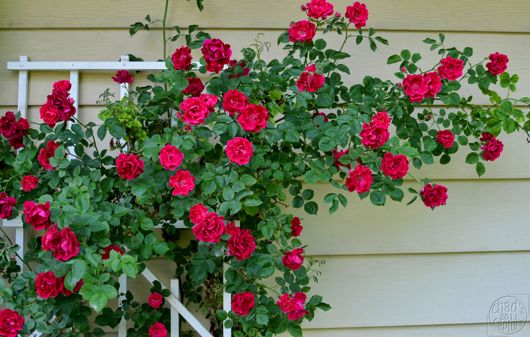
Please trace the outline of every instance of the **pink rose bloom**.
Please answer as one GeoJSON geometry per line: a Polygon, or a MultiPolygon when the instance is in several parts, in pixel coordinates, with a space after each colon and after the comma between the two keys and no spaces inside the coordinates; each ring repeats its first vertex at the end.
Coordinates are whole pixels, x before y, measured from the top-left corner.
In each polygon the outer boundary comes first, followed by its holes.
{"type": "Polygon", "coordinates": [[[309,17],[316,19],[326,19],[334,14],[334,5],[325,0],[312,0],[306,4],[306,10],[309,17]]]}
{"type": "Polygon", "coordinates": [[[189,217],[190,221],[194,224],[197,224],[203,221],[208,212],[208,210],[202,203],[198,203],[190,208],[189,213],[189,217]]]}
{"type": "Polygon", "coordinates": [[[222,103],[223,108],[230,116],[234,116],[236,113],[240,112],[246,108],[249,103],[247,96],[243,93],[239,91],[234,89],[235,90],[229,90],[224,94],[223,99],[223,105],[222,103]]]}
{"type": "Polygon", "coordinates": [[[154,309],[159,309],[160,307],[164,302],[164,298],[160,293],[156,292],[152,293],[148,296],[148,305],[152,307],[154,309]]]}
{"type": "Polygon", "coordinates": [[[142,159],[138,155],[134,154],[129,154],[121,153],[116,160],[116,169],[118,174],[120,178],[128,180],[132,180],[136,178],[144,172],[144,163],[142,159]]]}
{"type": "Polygon", "coordinates": [[[38,204],[32,201],[24,201],[24,218],[25,222],[29,224],[36,230],[43,230],[51,225],[50,216],[50,201],[43,204],[38,204]]]}
{"type": "Polygon", "coordinates": [[[424,98],[429,91],[429,85],[425,80],[424,76],[420,75],[408,75],[403,81],[402,85],[404,92],[409,98],[410,102],[416,103],[418,102],[422,102],[424,98]]]}
{"type": "Polygon", "coordinates": [[[38,273],[35,280],[35,284],[36,292],[39,297],[44,299],[57,297],[61,292],[64,286],[62,279],[56,277],[52,271],[47,271],[49,272],[44,272],[38,273]]]}
{"type": "Polygon", "coordinates": [[[1,192],[0,195],[0,219],[9,219],[12,215],[14,206],[16,205],[16,200],[14,197],[8,196],[5,192],[1,192]]]}
{"type": "Polygon", "coordinates": [[[369,12],[368,11],[366,5],[356,1],[352,6],[347,6],[345,16],[350,22],[354,24],[357,29],[359,29],[365,26],[367,21],[369,12]]]}
{"type": "Polygon", "coordinates": [[[450,80],[456,80],[462,76],[464,67],[464,61],[459,59],[454,58],[450,56],[448,56],[439,62],[441,64],[438,68],[439,73],[442,78],[450,80]]]}
{"type": "Polygon", "coordinates": [[[228,226],[227,231],[231,236],[227,243],[228,253],[229,256],[234,256],[237,260],[241,261],[246,259],[250,257],[253,253],[255,251],[256,245],[255,239],[252,234],[250,230],[246,229],[241,229],[237,227],[230,223],[228,226]]]}
{"type": "Polygon", "coordinates": [[[420,195],[425,205],[426,206],[432,209],[439,206],[445,205],[448,198],[447,192],[447,188],[443,185],[439,185],[427,184],[422,189],[420,192],[420,195]]]}
{"type": "Polygon", "coordinates": [[[303,42],[308,43],[312,41],[316,34],[316,25],[308,20],[302,20],[295,23],[291,23],[290,27],[288,31],[290,42],[303,42]]]}
{"type": "Polygon", "coordinates": [[[282,258],[282,264],[286,267],[292,270],[296,270],[300,269],[303,264],[304,260],[304,255],[303,257],[304,250],[301,248],[297,248],[293,250],[286,252],[282,258]]]}
{"type": "Polygon", "coordinates": [[[203,42],[203,45],[201,49],[204,59],[207,63],[206,67],[207,71],[219,73],[227,63],[229,64],[232,51],[230,45],[223,43],[223,41],[219,39],[208,39],[203,42]]]}
{"type": "Polygon", "coordinates": [[[130,72],[126,70],[119,70],[119,72],[118,70],[113,78],[112,76],[112,80],[117,83],[121,84],[128,83],[126,84],[131,84],[134,80],[134,78],[132,74],[130,74],[130,72]]]}
{"type": "Polygon", "coordinates": [[[203,219],[196,224],[192,229],[192,231],[196,238],[200,241],[214,243],[220,242],[221,236],[225,233],[226,229],[224,222],[224,217],[218,215],[214,212],[209,212],[204,215],[203,219]]]}
{"type": "Polygon", "coordinates": [[[180,105],[180,110],[183,112],[181,116],[182,121],[190,125],[197,125],[204,124],[205,120],[208,116],[210,112],[209,106],[202,100],[198,97],[191,97],[184,100],[180,105]]]}
{"type": "Polygon", "coordinates": [[[225,151],[229,160],[234,163],[241,165],[245,165],[249,163],[252,157],[253,153],[253,148],[252,143],[248,140],[244,138],[240,137],[235,137],[227,142],[225,151]]]}
{"type": "Polygon", "coordinates": [[[237,293],[232,295],[232,302],[231,306],[234,313],[240,316],[247,316],[255,305],[255,295],[250,292],[245,292],[243,293],[237,293]]]}
{"type": "Polygon", "coordinates": [[[403,178],[407,174],[409,169],[409,165],[408,160],[406,156],[401,154],[395,155],[389,153],[385,153],[382,161],[381,170],[383,174],[389,177],[394,180],[403,178]]]}
{"type": "Polygon", "coordinates": [[[175,196],[179,195],[186,196],[195,188],[195,178],[190,171],[184,170],[178,170],[171,178],[170,176],[169,185],[173,190],[172,194],[175,196]]]}
{"type": "Polygon", "coordinates": [[[483,159],[487,161],[494,161],[499,158],[502,152],[504,147],[503,143],[492,135],[488,133],[483,133],[482,138],[481,136],[481,141],[485,142],[485,144],[481,146],[482,154],[483,159]]]}
{"type": "Polygon", "coordinates": [[[25,323],[25,319],[17,312],[8,308],[0,310],[0,336],[7,337],[17,337],[19,332],[23,327],[25,323]]]}
{"type": "Polygon", "coordinates": [[[248,104],[246,108],[245,108],[238,114],[237,119],[243,130],[256,133],[259,132],[267,126],[269,115],[267,110],[264,106],[260,105],[252,104],[248,104]]]}
{"type": "Polygon", "coordinates": [[[437,132],[437,139],[436,137],[437,142],[441,145],[446,149],[448,149],[452,148],[455,140],[455,137],[453,133],[449,130],[441,130],[437,132]]]}
{"type": "Polygon", "coordinates": [[[168,334],[168,332],[164,324],[160,323],[161,322],[157,322],[155,323],[149,327],[148,331],[149,337],[166,337],[168,334]]]}
{"type": "Polygon", "coordinates": [[[173,54],[172,53],[171,59],[175,70],[188,70],[191,66],[192,57],[191,53],[191,49],[186,46],[182,46],[184,47],[177,48],[173,54]]]}
{"type": "Polygon", "coordinates": [[[307,91],[313,93],[317,91],[324,85],[325,81],[325,77],[322,75],[317,73],[315,65],[311,64],[305,68],[305,70],[300,76],[296,83],[297,87],[298,87],[299,91],[307,91]]]}
{"type": "Polygon", "coordinates": [[[364,193],[370,191],[371,185],[373,181],[373,177],[372,172],[369,167],[358,164],[354,169],[349,171],[349,174],[345,182],[346,186],[350,192],[356,191],[358,193],[364,193]]]}
{"type": "Polygon", "coordinates": [[[200,78],[193,77],[189,77],[188,79],[187,77],[188,85],[182,92],[183,94],[190,95],[194,97],[198,97],[201,94],[205,87],[200,78]]]}
{"type": "Polygon", "coordinates": [[[423,75],[424,79],[424,81],[428,89],[425,95],[425,97],[430,97],[434,98],[441,90],[442,86],[442,82],[440,76],[435,72],[430,72],[423,75]]]}
{"type": "Polygon", "coordinates": [[[279,299],[277,303],[281,310],[288,315],[288,319],[294,321],[299,319],[308,313],[305,309],[305,302],[307,297],[305,293],[301,292],[296,292],[292,298],[287,294],[283,294],[279,299]]]}
{"type": "Polygon", "coordinates": [[[25,192],[29,192],[33,190],[37,187],[39,182],[39,178],[35,176],[31,175],[25,175],[27,176],[23,176],[21,181],[22,189],[25,192]]]}
{"type": "Polygon", "coordinates": [[[184,156],[182,152],[176,147],[170,144],[166,144],[161,150],[159,154],[159,160],[161,164],[164,169],[173,171],[179,167],[182,163],[184,156]]]}
{"type": "Polygon", "coordinates": [[[505,72],[507,69],[507,65],[509,61],[509,59],[507,55],[502,54],[498,52],[489,55],[489,60],[491,61],[486,64],[486,67],[490,73],[496,76],[501,74],[505,72]]]}
{"type": "Polygon", "coordinates": [[[291,235],[292,237],[296,237],[300,236],[303,230],[303,226],[301,224],[300,218],[298,217],[293,217],[293,218],[291,221],[291,235]]]}

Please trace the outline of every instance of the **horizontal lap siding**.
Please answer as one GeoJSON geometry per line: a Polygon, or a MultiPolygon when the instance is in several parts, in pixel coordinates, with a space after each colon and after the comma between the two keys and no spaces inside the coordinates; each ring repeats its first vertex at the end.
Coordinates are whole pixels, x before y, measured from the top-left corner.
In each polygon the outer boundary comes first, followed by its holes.
{"type": "MultiPolygon", "coordinates": [[[[366,0],[370,13],[370,26],[383,29],[479,31],[530,32],[530,23],[528,19],[530,3],[525,0],[498,1],[494,0],[460,0],[438,1],[410,0],[366,0]]],[[[59,0],[42,1],[26,0],[3,0],[0,4],[0,28],[118,28],[127,27],[132,21],[142,19],[148,12],[154,19],[162,16],[163,0],[158,0],[149,2],[120,0],[111,1],[103,0],[73,0],[66,2],[59,0]]],[[[205,11],[199,12],[195,7],[194,1],[171,1],[169,20],[170,25],[182,25],[196,24],[211,28],[282,28],[288,26],[289,21],[301,19],[300,5],[306,1],[290,0],[247,0],[243,1],[227,0],[205,0],[205,11]]],[[[335,0],[335,9],[344,14],[345,7],[353,1],[335,0]]]]}
{"type": "MultiPolygon", "coordinates": [[[[308,245],[307,254],[327,261],[313,293],[322,294],[333,307],[333,311],[318,314],[313,322],[305,324],[305,337],[487,337],[487,313],[492,302],[498,297],[510,294],[529,293],[530,235],[530,148],[521,134],[503,137],[505,150],[500,160],[487,165],[486,179],[477,179],[473,167],[463,163],[465,154],[457,154],[449,166],[432,165],[417,174],[431,177],[449,187],[450,198],[446,207],[431,211],[418,202],[410,207],[390,201],[386,208],[376,208],[353,194],[348,195],[348,209],[341,208],[332,216],[328,215],[326,205],[322,204],[319,217],[303,215],[304,232],[302,238],[308,245]]],[[[161,31],[141,32],[132,38],[128,36],[127,26],[150,13],[153,18],[159,18],[164,1],[140,2],[134,1],[80,0],[62,1],[2,0],[0,4],[0,68],[0,113],[16,106],[17,74],[4,68],[5,62],[17,60],[19,55],[27,55],[33,60],[67,61],[82,60],[94,61],[117,60],[121,54],[131,53],[150,61],[161,58],[161,31]]],[[[426,37],[436,35],[433,31],[453,31],[447,35],[447,44],[462,47],[469,45],[475,48],[475,61],[497,50],[510,55],[510,71],[521,74],[520,95],[530,95],[530,20],[530,2],[526,0],[501,1],[487,0],[454,0],[441,2],[418,0],[368,0],[370,26],[381,29],[392,45],[372,53],[367,46],[349,46],[347,50],[353,57],[348,63],[352,70],[347,83],[359,82],[367,74],[393,79],[394,66],[385,66],[387,57],[405,48],[426,53],[426,46],[420,42],[426,37]]],[[[230,43],[236,52],[251,43],[259,32],[265,32],[262,40],[272,42],[270,57],[280,57],[284,53],[275,45],[276,37],[291,21],[301,18],[300,1],[271,0],[263,1],[205,0],[206,10],[199,14],[192,1],[176,0],[171,2],[169,25],[199,23],[213,35],[230,43]]],[[[110,73],[81,73],[80,118],[85,121],[94,120],[101,107],[95,106],[99,94],[108,87],[117,93],[117,87],[110,79],[110,73]]],[[[68,73],[35,73],[30,74],[30,118],[38,119],[38,110],[55,80],[68,78],[68,73]]],[[[168,285],[173,267],[162,261],[153,261],[150,266],[168,285]]],[[[130,282],[130,288],[142,298],[146,297],[147,283],[140,278],[130,282]]],[[[317,201],[333,189],[323,185],[314,185],[317,201]]],[[[438,56],[434,54],[425,54],[421,66],[428,69],[438,56]]],[[[476,96],[477,102],[487,104],[487,100],[474,90],[465,89],[463,94],[476,96]]],[[[336,0],[336,8],[342,12],[350,1],[336,0]]],[[[329,35],[329,46],[338,46],[339,39],[329,35]]],[[[145,84],[142,73],[137,84],[145,84]]]]}

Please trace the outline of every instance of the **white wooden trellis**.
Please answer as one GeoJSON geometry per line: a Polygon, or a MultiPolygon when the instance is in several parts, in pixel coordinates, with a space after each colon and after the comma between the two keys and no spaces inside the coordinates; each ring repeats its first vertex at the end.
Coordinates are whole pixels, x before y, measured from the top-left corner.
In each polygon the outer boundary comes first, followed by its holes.
{"type": "MultiPolygon", "coordinates": [[[[129,62],[129,55],[122,55],[119,62],[64,62],[30,61],[27,56],[21,56],[18,62],[7,62],[7,69],[17,71],[19,75],[18,88],[18,107],[21,117],[27,117],[29,92],[28,88],[29,76],[29,71],[69,71],[71,85],[70,96],[74,99],[77,112],[79,111],[79,94],[80,72],[95,71],[109,71],[128,70],[149,71],[162,70],[166,68],[165,62],[129,62]]],[[[180,285],[178,279],[171,279],[169,288],[172,294],[165,299],[171,305],[171,337],[179,337],[179,314],[203,337],[213,337],[208,330],[184,305],[180,300],[180,285]]],[[[15,243],[20,247],[18,253],[22,258],[24,254],[24,231],[21,217],[11,220],[4,220],[1,226],[15,228],[15,243]]],[[[120,275],[119,280],[120,304],[124,300],[127,289],[127,279],[126,275],[120,275]]],[[[146,267],[142,273],[143,277],[152,284],[156,281],[163,283],[146,267]]],[[[223,300],[223,309],[228,313],[231,309],[231,294],[224,291],[223,300]]],[[[123,318],[118,327],[118,337],[126,337],[127,333],[126,322],[123,318]]],[[[128,94],[128,84],[120,84],[120,99],[128,94]]],[[[231,337],[231,329],[223,327],[223,337],[231,337]]],[[[172,225],[178,228],[187,228],[181,220],[172,225]]],[[[21,269],[25,268],[22,260],[17,258],[17,262],[21,269]]],[[[41,332],[36,331],[31,334],[32,337],[41,337],[41,332]]],[[[159,224],[156,228],[162,228],[159,224]]],[[[72,154],[73,149],[69,149],[72,154]]]]}

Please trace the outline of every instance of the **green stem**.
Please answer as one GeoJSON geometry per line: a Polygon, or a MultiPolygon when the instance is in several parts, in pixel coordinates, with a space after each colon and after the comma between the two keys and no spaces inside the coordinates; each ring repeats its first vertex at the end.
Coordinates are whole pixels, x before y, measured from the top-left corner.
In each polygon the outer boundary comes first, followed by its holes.
{"type": "MultiPolygon", "coordinates": [[[[13,243],[7,234],[1,226],[0,229],[0,230],[11,246],[15,245],[13,243]]],[[[31,272],[32,270],[32,269],[26,261],[16,252],[15,253],[15,254],[27,267],[31,272]]]]}
{"type": "Polygon", "coordinates": [[[162,23],[163,43],[163,59],[165,62],[167,55],[167,45],[166,30],[166,26],[168,10],[169,0],[165,0],[165,5],[163,18],[162,23]]]}

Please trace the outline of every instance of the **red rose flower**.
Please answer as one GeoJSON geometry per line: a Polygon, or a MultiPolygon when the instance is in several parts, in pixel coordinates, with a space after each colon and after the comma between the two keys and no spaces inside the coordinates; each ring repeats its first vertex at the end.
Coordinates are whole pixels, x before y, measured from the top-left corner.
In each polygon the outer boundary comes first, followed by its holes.
{"type": "Polygon", "coordinates": [[[208,94],[201,94],[199,97],[199,98],[207,107],[209,111],[209,112],[213,112],[215,109],[215,105],[216,105],[218,101],[218,97],[216,95],[208,94]]]}
{"type": "Polygon", "coordinates": [[[372,123],[364,123],[362,126],[362,130],[360,134],[362,143],[365,146],[372,149],[375,149],[384,145],[388,140],[390,136],[388,129],[380,127],[372,123]]]}
{"type": "Polygon", "coordinates": [[[243,93],[237,90],[228,90],[223,97],[223,103],[222,105],[224,110],[231,116],[232,116],[236,113],[240,112],[246,108],[249,103],[247,96],[243,93]]]}
{"type": "Polygon", "coordinates": [[[349,191],[351,192],[355,191],[359,193],[364,193],[370,190],[373,179],[372,171],[366,166],[361,165],[363,164],[358,164],[354,169],[349,171],[349,175],[346,179],[345,183],[349,191]]]}
{"type": "Polygon", "coordinates": [[[437,139],[436,137],[437,142],[445,148],[448,149],[452,148],[454,143],[455,137],[453,133],[449,130],[439,130],[437,134],[437,139]]]}
{"type": "Polygon", "coordinates": [[[118,70],[113,78],[112,76],[112,80],[117,83],[122,84],[126,84],[124,83],[131,84],[134,80],[134,78],[132,74],[130,74],[130,72],[126,70],[119,70],[119,72],[118,70]]]}
{"type": "Polygon", "coordinates": [[[195,125],[204,124],[206,117],[208,117],[210,110],[207,104],[202,100],[198,97],[191,97],[184,100],[179,106],[181,111],[183,112],[181,117],[182,121],[190,125],[195,125]]]}
{"type": "Polygon", "coordinates": [[[439,206],[445,205],[448,197],[447,192],[447,188],[442,185],[438,185],[426,184],[420,192],[421,197],[425,205],[426,206],[432,209],[439,206]]]}
{"type": "Polygon", "coordinates": [[[425,80],[424,76],[420,75],[408,75],[403,81],[402,85],[404,92],[409,98],[410,102],[422,102],[426,94],[429,93],[429,85],[425,80]]]}
{"type": "Polygon", "coordinates": [[[0,135],[4,136],[9,142],[12,147],[16,149],[23,147],[23,138],[29,128],[29,123],[26,119],[21,117],[17,120],[14,113],[11,111],[7,111],[5,115],[0,118],[0,135]]]}
{"type": "Polygon", "coordinates": [[[296,237],[300,236],[301,232],[302,234],[303,227],[301,224],[300,218],[295,216],[291,221],[291,236],[296,237]]]}
{"type": "Polygon", "coordinates": [[[150,326],[150,327],[148,330],[149,337],[166,337],[168,333],[168,332],[164,324],[160,323],[161,322],[157,322],[150,326]]]}
{"type": "Polygon", "coordinates": [[[390,154],[392,153],[385,153],[382,161],[381,170],[383,174],[389,177],[394,180],[403,178],[407,174],[409,169],[409,165],[408,160],[406,156],[401,154],[395,155],[390,154]]]}
{"type": "Polygon", "coordinates": [[[187,70],[190,68],[192,59],[191,50],[191,49],[186,46],[182,46],[184,47],[177,48],[173,54],[172,53],[171,59],[175,70],[187,70]]]}
{"type": "Polygon", "coordinates": [[[47,271],[49,272],[44,272],[38,273],[35,280],[35,284],[36,292],[38,296],[44,299],[50,298],[54,298],[58,296],[63,288],[63,282],[60,278],[56,278],[52,271],[47,271]]]}
{"type": "Polygon", "coordinates": [[[252,104],[250,104],[238,114],[237,119],[243,130],[250,132],[259,132],[266,127],[269,116],[267,109],[264,106],[252,104]]]}
{"type": "Polygon", "coordinates": [[[80,246],[77,238],[75,234],[69,227],[64,228],[58,232],[59,244],[52,249],[54,258],[60,261],[67,261],[78,255],[80,251],[80,246]]]}
{"type": "Polygon", "coordinates": [[[230,256],[234,256],[237,260],[241,261],[246,259],[250,257],[254,252],[256,247],[256,243],[254,238],[250,230],[246,229],[241,229],[237,227],[230,223],[228,226],[227,231],[231,236],[227,242],[228,254],[230,256]]]}
{"type": "Polygon", "coordinates": [[[7,337],[17,337],[19,331],[24,327],[25,319],[17,312],[7,308],[0,310],[0,336],[7,337]]]}
{"type": "Polygon", "coordinates": [[[1,192],[0,195],[0,219],[9,219],[12,215],[14,206],[16,205],[16,200],[14,197],[8,196],[5,192],[1,192]]]}
{"type": "Polygon", "coordinates": [[[115,244],[103,248],[103,253],[102,251],[101,256],[102,260],[108,260],[110,257],[111,251],[115,251],[121,255],[124,255],[124,252],[121,247],[115,244]]]}
{"type": "Polygon", "coordinates": [[[160,293],[156,292],[152,293],[148,296],[148,305],[152,307],[154,309],[159,309],[160,307],[164,302],[164,298],[160,293]]]}
{"type": "Polygon", "coordinates": [[[198,203],[190,208],[189,213],[189,217],[190,221],[194,224],[198,224],[202,222],[205,218],[208,212],[208,210],[202,203],[198,203]]]}
{"type": "Polygon", "coordinates": [[[193,77],[189,77],[188,79],[187,77],[188,85],[182,92],[183,94],[190,95],[194,97],[198,97],[201,94],[205,87],[200,78],[193,77]]]}
{"type": "Polygon", "coordinates": [[[452,80],[456,80],[462,76],[464,65],[464,61],[459,59],[454,58],[450,56],[448,56],[440,61],[441,65],[438,67],[438,71],[441,77],[445,79],[452,80]]]}
{"type": "Polygon", "coordinates": [[[69,97],[69,91],[71,87],[71,83],[66,80],[54,82],[52,94],[47,96],[47,101],[40,107],[40,117],[49,127],[55,127],[55,124],[59,121],[66,121],[76,114],[76,110],[73,98],[69,97]]]}
{"type": "Polygon", "coordinates": [[[300,76],[296,83],[297,87],[298,87],[299,91],[307,91],[313,93],[317,91],[324,85],[325,81],[325,77],[322,75],[317,73],[315,65],[311,64],[305,68],[305,70],[300,76]]]}
{"type": "Polygon", "coordinates": [[[61,293],[65,296],[70,296],[75,293],[78,293],[84,284],[84,281],[82,280],[78,281],[72,291],[68,290],[64,285],[64,277],[60,279],[63,284],[63,288],[62,286],[61,293]]]}
{"type": "Polygon", "coordinates": [[[224,217],[218,215],[214,212],[209,212],[204,215],[201,221],[197,222],[192,229],[192,231],[195,236],[199,241],[215,243],[219,242],[221,240],[221,236],[225,233],[226,230],[224,222],[224,217]]]}
{"type": "Polygon", "coordinates": [[[53,166],[50,165],[49,159],[55,156],[55,150],[60,146],[55,141],[51,140],[49,141],[48,141],[45,147],[41,149],[38,155],[37,159],[40,165],[46,170],[53,170],[53,166]]]}
{"type": "Polygon", "coordinates": [[[50,216],[50,201],[43,204],[38,204],[32,201],[24,201],[24,218],[25,222],[29,224],[36,230],[43,230],[51,225],[50,216]]]}
{"type": "Polygon", "coordinates": [[[288,319],[293,321],[301,318],[308,313],[305,309],[305,302],[307,297],[305,293],[301,292],[296,292],[292,298],[287,294],[283,294],[279,299],[277,303],[281,310],[288,315],[288,319]]]}
{"type": "Polygon", "coordinates": [[[169,185],[173,190],[172,195],[175,196],[179,195],[186,196],[195,188],[195,178],[190,171],[184,170],[178,170],[169,180],[169,185]]]}
{"type": "Polygon", "coordinates": [[[490,73],[496,76],[501,74],[505,72],[507,69],[507,65],[510,59],[506,56],[508,55],[501,54],[498,52],[489,55],[489,60],[491,61],[486,64],[487,69],[490,73]]]}
{"type": "Polygon", "coordinates": [[[374,125],[381,128],[388,128],[390,124],[391,120],[390,117],[386,111],[380,111],[382,112],[378,112],[372,117],[371,122],[374,125]]]}
{"type": "Polygon", "coordinates": [[[164,169],[173,171],[179,167],[182,163],[184,156],[182,152],[176,147],[170,144],[166,144],[161,150],[159,154],[159,160],[161,164],[164,169]]]}
{"type": "Polygon", "coordinates": [[[504,147],[503,143],[492,135],[488,133],[483,133],[482,138],[481,136],[481,141],[485,142],[485,144],[481,146],[483,159],[487,161],[494,161],[499,158],[502,152],[504,147]]]}
{"type": "Polygon", "coordinates": [[[249,163],[253,154],[253,148],[252,143],[248,140],[244,138],[240,137],[235,137],[227,142],[225,151],[229,160],[234,163],[241,165],[245,165],[249,163]]]}
{"type": "Polygon", "coordinates": [[[304,250],[301,248],[297,248],[293,250],[286,252],[282,258],[282,263],[284,266],[293,270],[297,270],[300,269],[304,261],[304,255],[303,257],[304,250]]]}
{"type": "Polygon", "coordinates": [[[325,0],[312,0],[306,4],[306,10],[309,17],[316,19],[325,19],[334,14],[334,6],[330,3],[325,0]]]}
{"type": "Polygon", "coordinates": [[[53,84],[53,89],[60,92],[66,92],[70,90],[71,88],[71,82],[68,80],[59,80],[53,84]]]}
{"type": "Polygon", "coordinates": [[[333,163],[339,170],[341,167],[345,167],[349,169],[352,166],[349,164],[343,164],[340,162],[340,158],[345,155],[349,153],[349,149],[342,150],[338,150],[334,149],[332,151],[333,159],[333,163]]]}
{"type": "Polygon", "coordinates": [[[442,86],[442,82],[440,76],[435,72],[430,72],[423,75],[425,84],[428,88],[428,90],[425,95],[425,97],[430,97],[434,98],[441,90],[442,86]]]}
{"type": "Polygon", "coordinates": [[[359,29],[365,26],[367,21],[369,12],[365,4],[361,4],[360,2],[354,2],[353,6],[347,6],[346,9],[345,17],[349,19],[350,22],[354,24],[357,29],[359,29]]]}
{"type": "Polygon", "coordinates": [[[31,175],[27,175],[23,176],[21,181],[22,189],[25,192],[29,192],[36,188],[37,188],[39,182],[39,178],[35,176],[31,175]]]}
{"type": "Polygon", "coordinates": [[[69,228],[65,228],[59,231],[55,225],[50,227],[46,233],[42,238],[42,249],[52,251],[52,255],[59,261],[67,261],[74,257],[78,255],[80,251],[80,246],[76,236],[74,232],[69,228]]]}
{"type": "Polygon", "coordinates": [[[242,293],[237,293],[232,295],[232,301],[231,308],[234,313],[240,316],[247,316],[255,305],[255,295],[250,292],[244,292],[242,293]]]}
{"type": "Polygon", "coordinates": [[[316,25],[308,20],[302,20],[295,23],[291,23],[290,27],[288,31],[290,41],[294,43],[295,42],[306,42],[308,43],[312,41],[316,34],[316,25]]]}
{"type": "Polygon", "coordinates": [[[207,65],[206,66],[207,71],[219,73],[222,70],[224,66],[230,62],[230,58],[232,54],[232,51],[229,44],[225,44],[222,40],[218,39],[206,39],[203,43],[201,50],[205,61],[207,65]]]}
{"type": "Polygon", "coordinates": [[[136,178],[144,172],[144,163],[142,159],[138,155],[134,154],[129,154],[121,153],[116,160],[116,166],[117,172],[120,178],[128,180],[132,180],[136,178]]]}

